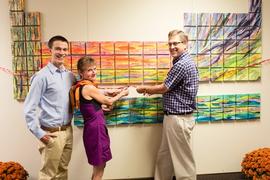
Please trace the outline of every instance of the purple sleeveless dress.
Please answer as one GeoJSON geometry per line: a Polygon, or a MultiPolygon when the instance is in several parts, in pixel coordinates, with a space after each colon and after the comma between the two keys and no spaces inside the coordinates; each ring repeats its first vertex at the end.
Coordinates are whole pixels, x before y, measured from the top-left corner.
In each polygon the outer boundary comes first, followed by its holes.
{"type": "Polygon", "coordinates": [[[93,99],[92,100],[88,100],[83,97],[81,93],[83,85],[81,88],[80,86],[80,110],[82,114],[84,120],[83,139],[85,149],[89,164],[96,166],[102,165],[111,159],[112,159],[112,156],[110,146],[110,139],[108,133],[107,127],[106,126],[104,114],[100,103],[93,99]]]}

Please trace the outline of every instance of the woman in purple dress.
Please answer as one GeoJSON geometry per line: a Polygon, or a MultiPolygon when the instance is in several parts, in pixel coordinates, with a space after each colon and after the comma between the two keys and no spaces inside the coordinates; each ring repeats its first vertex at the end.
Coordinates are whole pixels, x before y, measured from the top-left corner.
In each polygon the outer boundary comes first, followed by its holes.
{"type": "Polygon", "coordinates": [[[106,96],[97,87],[95,83],[96,77],[96,65],[94,60],[90,57],[85,56],[85,57],[80,58],[77,64],[78,73],[80,74],[81,80],[76,83],[71,89],[72,99],[74,98],[73,103],[74,101],[73,107],[79,107],[82,114],[84,120],[83,139],[85,149],[89,164],[93,166],[92,180],[101,180],[103,175],[106,162],[110,160],[112,156],[110,148],[110,141],[103,111],[102,104],[110,108],[113,104],[113,103],[122,97],[128,95],[128,90],[124,89],[114,94],[116,96],[110,98],[106,96]]]}

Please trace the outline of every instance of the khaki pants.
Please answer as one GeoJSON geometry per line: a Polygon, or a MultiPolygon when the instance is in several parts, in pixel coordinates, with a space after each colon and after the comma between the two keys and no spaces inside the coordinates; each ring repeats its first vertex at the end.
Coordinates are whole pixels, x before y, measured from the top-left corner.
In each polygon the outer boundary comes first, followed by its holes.
{"type": "Polygon", "coordinates": [[[172,180],[174,174],[177,180],[196,180],[196,170],[195,163],[190,143],[191,139],[191,134],[195,124],[195,121],[192,115],[165,115],[163,123],[163,129],[161,145],[158,152],[155,170],[155,180],[172,180]]]}
{"type": "Polygon", "coordinates": [[[72,148],[73,142],[72,127],[70,126],[64,131],[59,131],[49,134],[51,134],[58,137],[56,137],[51,138],[51,139],[47,145],[46,145],[40,141],[39,144],[39,149],[41,156],[41,168],[39,174],[39,180],[67,180],[68,178],[68,165],[71,158],[72,148]]]}

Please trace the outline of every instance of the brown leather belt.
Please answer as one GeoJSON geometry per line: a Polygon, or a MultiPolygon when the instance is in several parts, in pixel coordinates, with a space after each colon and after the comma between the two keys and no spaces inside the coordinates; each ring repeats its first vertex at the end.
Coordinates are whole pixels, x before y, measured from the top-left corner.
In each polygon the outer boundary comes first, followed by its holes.
{"type": "Polygon", "coordinates": [[[57,127],[46,127],[42,125],[41,124],[41,129],[46,130],[44,131],[48,131],[52,133],[58,131],[65,131],[69,126],[70,128],[71,124],[70,122],[69,124],[57,127]]]}

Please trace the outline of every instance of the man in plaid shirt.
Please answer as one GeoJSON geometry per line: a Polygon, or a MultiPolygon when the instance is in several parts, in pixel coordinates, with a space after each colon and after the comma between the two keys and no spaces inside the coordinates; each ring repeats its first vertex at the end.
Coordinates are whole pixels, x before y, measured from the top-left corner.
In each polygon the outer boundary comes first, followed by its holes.
{"type": "Polygon", "coordinates": [[[198,80],[199,82],[198,71],[196,65],[187,51],[188,43],[188,36],[183,31],[177,30],[171,30],[168,35],[168,42],[170,53],[173,58],[173,65],[168,74],[163,84],[152,86],[143,85],[136,88],[137,92],[147,94],[163,94],[163,105],[164,115],[162,139],[156,162],[155,173],[155,180],[171,180],[175,174],[176,180],[196,180],[196,169],[190,141],[191,137],[191,134],[195,124],[195,120],[192,114],[196,107],[196,97],[198,89],[198,80]]]}

